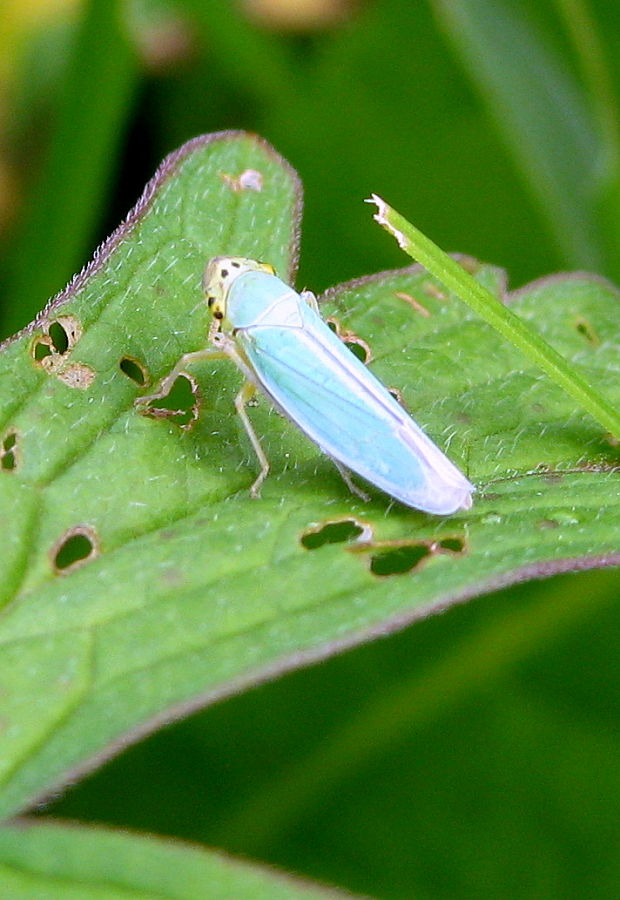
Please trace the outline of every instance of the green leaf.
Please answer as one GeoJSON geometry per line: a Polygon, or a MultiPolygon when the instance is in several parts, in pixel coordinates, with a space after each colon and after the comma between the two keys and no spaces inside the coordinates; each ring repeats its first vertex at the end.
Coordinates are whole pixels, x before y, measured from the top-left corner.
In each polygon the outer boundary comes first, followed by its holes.
{"type": "Polygon", "coordinates": [[[203,900],[228,897],[252,900],[295,900],[305,898],[336,898],[341,894],[215,853],[180,843],[97,828],[80,828],[56,824],[39,825],[24,821],[21,825],[0,829],[0,877],[4,896],[22,900],[41,898],[64,900],[164,900],[203,900]]]}
{"type": "MultiPolygon", "coordinates": [[[[2,456],[0,514],[3,527],[2,587],[6,604],[0,630],[0,679],[6,722],[2,735],[1,813],[12,814],[157,724],[244,686],[502,584],[571,569],[618,564],[618,452],[551,382],[418,267],[373,276],[329,291],[323,306],[344,340],[362,355],[479,488],[470,512],[443,520],[397,505],[376,490],[368,505],[350,494],[330,462],[264,401],[249,411],[273,467],[259,502],[248,498],[257,463],[232,406],[241,378],[228,361],[195,364],[173,398],[149,415],[139,415],[133,401],[171,369],[181,353],[203,346],[208,323],[199,285],[206,258],[222,252],[267,259],[289,278],[294,267],[298,187],[294,174],[265,144],[250,136],[225,134],[191,142],[166,161],[141,203],[92,264],[29,330],[4,347],[1,357],[2,456]],[[242,188],[242,172],[261,172],[254,176],[242,188]]],[[[519,314],[618,403],[618,295],[609,284],[589,276],[564,276],[537,283],[511,299],[519,314]]],[[[468,261],[479,282],[502,296],[502,274],[468,261]]]]}

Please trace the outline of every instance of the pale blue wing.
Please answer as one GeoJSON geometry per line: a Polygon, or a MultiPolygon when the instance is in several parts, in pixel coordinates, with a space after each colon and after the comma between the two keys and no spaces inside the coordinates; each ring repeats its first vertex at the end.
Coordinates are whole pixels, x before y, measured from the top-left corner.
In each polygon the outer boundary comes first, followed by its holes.
{"type": "Polygon", "coordinates": [[[349,350],[314,311],[298,301],[303,324],[295,328],[272,323],[279,318],[277,314],[269,317],[270,322],[239,329],[236,336],[248,357],[259,384],[281,411],[330,456],[404,503],[429,512],[447,514],[471,504],[470,495],[473,487],[416,424],[389,392],[349,350]]]}

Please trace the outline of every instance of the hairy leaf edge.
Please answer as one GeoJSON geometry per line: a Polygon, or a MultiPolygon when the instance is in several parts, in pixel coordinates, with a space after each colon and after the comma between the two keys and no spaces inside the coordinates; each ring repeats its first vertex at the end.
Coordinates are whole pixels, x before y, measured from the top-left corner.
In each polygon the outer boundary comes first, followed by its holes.
{"type": "Polygon", "coordinates": [[[45,791],[32,797],[21,809],[26,811],[53,801],[70,785],[74,784],[129,747],[165,726],[255,686],[269,682],[291,671],[317,664],[338,654],[378,638],[387,637],[418,621],[443,612],[452,607],[492,592],[534,579],[542,579],[561,574],[620,566],[620,551],[588,557],[571,557],[523,566],[501,574],[480,584],[405,613],[401,612],[382,621],[317,647],[291,653],[268,665],[252,670],[220,687],[168,707],[119,738],[111,742],[99,752],[65,773],[45,791]]]}
{"type": "Polygon", "coordinates": [[[51,313],[59,309],[81,291],[90,278],[96,274],[111,254],[148,212],[158,191],[175,173],[182,162],[193,152],[220,141],[224,142],[245,139],[251,139],[284,168],[294,184],[296,202],[293,218],[293,232],[290,246],[291,252],[291,271],[286,274],[293,281],[298,265],[303,190],[299,176],[287,160],[278,153],[269,142],[255,134],[240,130],[226,130],[197,136],[179,147],[163,159],[152,178],[148,182],[138,200],[118,227],[96,248],[92,257],[61,291],[53,297],[29,324],[0,343],[0,352],[16,341],[34,332],[41,323],[47,321],[51,313]]]}

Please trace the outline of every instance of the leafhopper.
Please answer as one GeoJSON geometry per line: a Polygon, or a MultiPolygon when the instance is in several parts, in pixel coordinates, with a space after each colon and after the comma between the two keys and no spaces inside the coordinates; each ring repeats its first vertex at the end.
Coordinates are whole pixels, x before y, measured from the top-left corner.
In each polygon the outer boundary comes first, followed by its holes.
{"type": "Polygon", "coordinates": [[[246,379],[234,402],[261,466],[260,472],[251,488],[251,495],[257,497],[270,465],[246,411],[246,404],[259,389],[284,416],[293,422],[334,461],[351,491],[364,496],[349,478],[350,470],[404,504],[429,513],[447,515],[471,507],[474,487],[422,430],[386,388],[322,320],[315,297],[307,291],[300,294],[282,281],[270,265],[241,257],[218,256],[207,264],[203,282],[205,298],[214,320],[209,332],[210,347],[186,354],[163,381],[157,396],[162,396],[187,365],[200,360],[225,357],[234,361],[246,379]]]}

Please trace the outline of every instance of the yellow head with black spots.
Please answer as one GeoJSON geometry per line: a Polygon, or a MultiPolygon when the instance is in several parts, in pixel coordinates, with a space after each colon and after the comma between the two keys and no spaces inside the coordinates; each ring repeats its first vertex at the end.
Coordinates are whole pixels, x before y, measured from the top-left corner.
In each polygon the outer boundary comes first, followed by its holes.
{"type": "Polygon", "coordinates": [[[218,256],[211,259],[206,267],[203,279],[203,289],[206,301],[213,318],[221,322],[225,322],[227,315],[227,306],[228,294],[233,283],[241,275],[247,272],[254,271],[264,272],[274,275],[276,270],[270,264],[243,257],[225,256],[218,256]]]}

